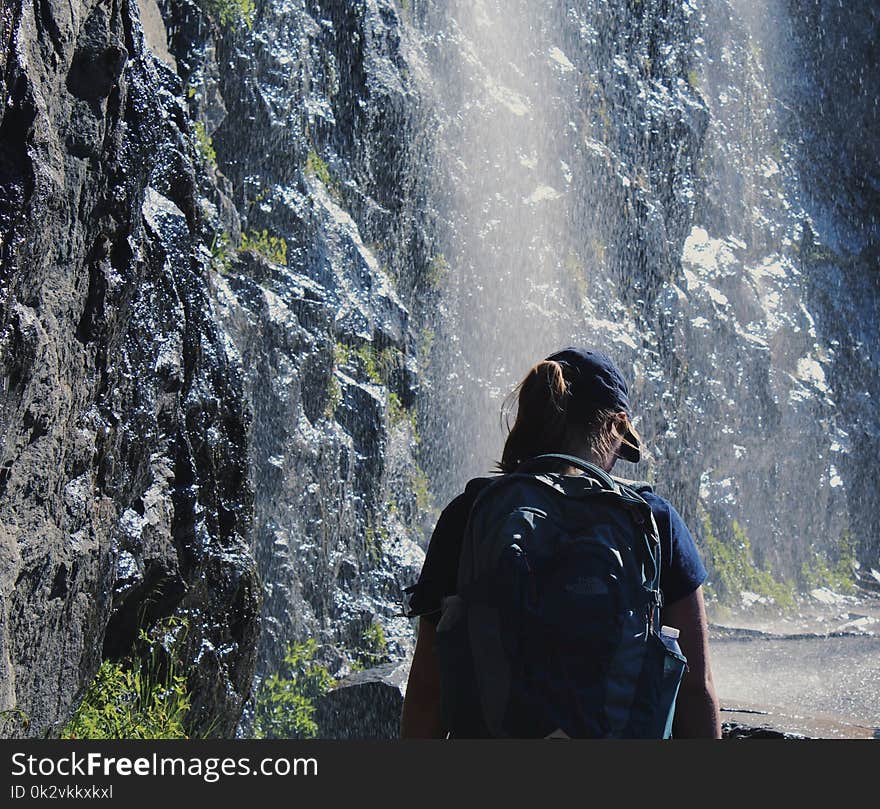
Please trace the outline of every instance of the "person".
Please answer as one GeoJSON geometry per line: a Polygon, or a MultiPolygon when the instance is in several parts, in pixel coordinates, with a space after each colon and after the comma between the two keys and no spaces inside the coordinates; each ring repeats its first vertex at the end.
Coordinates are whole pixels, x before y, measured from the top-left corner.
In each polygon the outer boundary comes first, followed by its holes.
{"type": "MultiPolygon", "coordinates": [[[[509,397],[506,408],[514,398],[518,406],[514,426],[509,430],[497,472],[513,472],[523,461],[541,454],[552,452],[582,457],[610,473],[618,456],[635,463],[641,458],[641,440],[632,422],[626,381],[610,357],[603,353],[570,346],[535,364],[509,397]]],[[[688,663],[677,700],[673,728],[674,738],[721,738],[719,707],[709,662],[708,627],[702,590],[707,573],[690,532],[674,507],[662,497],[646,490],[642,495],[650,506],[658,527],[662,552],[660,585],[663,593],[662,623],[680,629],[679,643],[688,663]]],[[[440,677],[435,641],[442,599],[456,591],[458,559],[470,508],[479,492],[495,478],[482,477],[469,480],[463,493],[451,501],[438,518],[417,583],[405,590],[409,595],[409,617],[418,617],[418,635],[406,691],[400,727],[401,738],[444,738],[448,734],[442,723],[440,707],[440,677]]],[[[558,470],[566,474],[577,474],[581,471],[571,467],[558,470]]]]}

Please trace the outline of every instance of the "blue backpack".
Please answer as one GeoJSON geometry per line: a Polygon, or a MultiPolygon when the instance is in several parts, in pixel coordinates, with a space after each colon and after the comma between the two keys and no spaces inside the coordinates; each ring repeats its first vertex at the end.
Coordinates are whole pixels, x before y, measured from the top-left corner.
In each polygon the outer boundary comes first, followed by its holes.
{"type": "Polygon", "coordinates": [[[543,455],[492,482],[475,500],[465,530],[458,571],[457,593],[444,599],[436,639],[441,678],[441,707],[444,724],[452,737],[670,738],[676,695],[687,663],[676,643],[660,636],[660,543],[651,508],[636,490],[584,460],[564,455],[543,455]],[[550,461],[580,468],[584,476],[533,471],[550,461]]]}

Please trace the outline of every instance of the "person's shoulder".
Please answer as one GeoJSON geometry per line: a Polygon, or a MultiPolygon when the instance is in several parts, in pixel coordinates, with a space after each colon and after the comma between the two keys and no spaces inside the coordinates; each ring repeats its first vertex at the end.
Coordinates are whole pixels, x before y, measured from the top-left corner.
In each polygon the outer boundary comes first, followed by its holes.
{"type": "Polygon", "coordinates": [[[482,476],[473,478],[468,481],[462,494],[461,497],[471,497],[475,498],[479,493],[494,481],[498,479],[497,475],[493,476],[482,476]]]}
{"type": "Polygon", "coordinates": [[[648,503],[654,513],[669,513],[673,508],[672,503],[652,489],[650,490],[644,490],[639,492],[640,496],[648,503]]]}
{"type": "Polygon", "coordinates": [[[661,531],[667,530],[675,538],[682,533],[690,533],[681,515],[675,507],[669,500],[653,491],[642,491],[641,495],[651,508],[654,517],[661,531]]]}
{"type": "Polygon", "coordinates": [[[462,492],[456,496],[446,505],[441,514],[441,521],[445,516],[446,520],[453,519],[457,516],[468,513],[477,497],[497,477],[477,477],[469,480],[466,484],[462,492]]]}

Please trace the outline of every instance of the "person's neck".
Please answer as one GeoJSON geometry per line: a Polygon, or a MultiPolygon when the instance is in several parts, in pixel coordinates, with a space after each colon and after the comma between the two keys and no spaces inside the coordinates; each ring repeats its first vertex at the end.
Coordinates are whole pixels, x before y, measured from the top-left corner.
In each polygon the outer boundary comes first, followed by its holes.
{"type": "MultiPolygon", "coordinates": [[[[568,451],[564,453],[585,460],[597,467],[610,474],[613,464],[609,465],[597,458],[590,452],[568,451]]],[[[568,466],[563,470],[562,474],[571,475],[580,475],[584,474],[583,470],[572,466],[568,466]]]]}

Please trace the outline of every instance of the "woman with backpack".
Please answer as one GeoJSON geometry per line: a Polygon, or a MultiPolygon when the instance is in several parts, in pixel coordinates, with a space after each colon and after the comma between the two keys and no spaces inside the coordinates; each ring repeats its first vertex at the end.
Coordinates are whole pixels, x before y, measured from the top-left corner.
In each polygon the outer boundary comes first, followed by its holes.
{"type": "MultiPolygon", "coordinates": [[[[618,368],[605,353],[571,347],[555,353],[533,367],[512,394],[517,400],[517,418],[506,440],[498,470],[506,475],[533,465],[536,458],[549,453],[572,456],[569,461],[551,460],[551,471],[565,475],[556,481],[587,482],[569,475],[591,474],[650,511],[656,527],[659,585],[656,607],[664,626],[678,629],[680,649],[688,663],[678,691],[671,734],[677,738],[721,738],[718,700],[714,689],[708,655],[708,628],[701,587],[707,575],[690,532],[672,505],[647,487],[634,491],[607,477],[618,457],[637,463],[641,455],[640,439],[631,421],[627,386],[618,368]]],[[[503,478],[474,478],[442,513],[431,538],[418,582],[408,589],[410,617],[419,616],[418,638],[408,682],[401,724],[401,738],[441,738],[451,735],[478,735],[452,732],[445,726],[440,704],[448,705],[450,693],[441,694],[441,661],[437,647],[438,625],[443,609],[458,592],[460,559],[468,522],[476,497],[503,478]]],[[[618,723],[612,733],[607,722],[582,732],[588,735],[628,735],[625,729],[637,726],[618,723]]],[[[649,625],[643,634],[655,641],[660,633],[649,625]]],[[[495,691],[492,679],[482,693],[495,691]]],[[[504,735],[532,735],[526,731],[521,734],[509,731],[504,735]]],[[[528,566],[528,562],[518,559],[512,563],[528,566]]]]}

